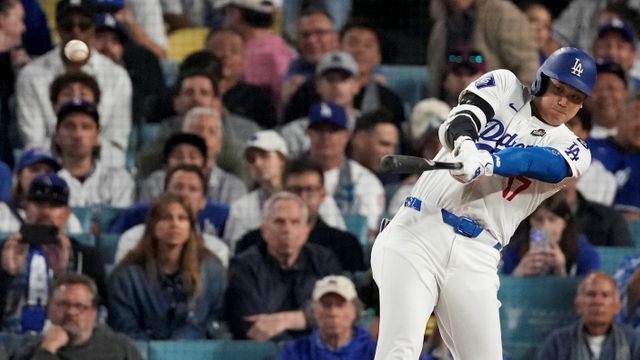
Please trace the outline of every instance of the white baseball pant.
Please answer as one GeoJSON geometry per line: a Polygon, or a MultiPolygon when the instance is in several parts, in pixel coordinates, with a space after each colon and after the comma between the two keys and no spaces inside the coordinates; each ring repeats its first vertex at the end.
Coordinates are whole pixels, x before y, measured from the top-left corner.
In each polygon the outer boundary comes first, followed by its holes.
{"type": "Polygon", "coordinates": [[[470,238],[456,233],[451,226],[443,222],[439,209],[423,209],[419,211],[403,206],[388,226],[378,236],[372,249],[371,264],[374,278],[380,290],[380,327],[375,360],[417,359],[422,349],[424,332],[428,318],[434,309],[443,340],[456,360],[502,360],[502,350],[497,293],[499,286],[497,268],[500,258],[499,251],[491,246],[497,242],[485,230],[476,238],[470,238]]]}

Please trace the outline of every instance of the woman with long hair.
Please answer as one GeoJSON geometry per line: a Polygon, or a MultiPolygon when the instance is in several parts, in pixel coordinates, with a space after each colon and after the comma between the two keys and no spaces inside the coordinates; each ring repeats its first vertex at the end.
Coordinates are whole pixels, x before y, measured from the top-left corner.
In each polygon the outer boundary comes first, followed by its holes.
{"type": "Polygon", "coordinates": [[[581,276],[599,268],[600,262],[599,256],[593,247],[584,235],[579,234],[576,219],[562,194],[556,194],[546,200],[526,219],[518,227],[509,246],[505,248],[502,259],[503,263],[502,273],[517,276],[551,275],[568,276],[581,276]]]}
{"type": "Polygon", "coordinates": [[[220,320],[223,299],[226,286],[226,273],[219,260],[207,250],[199,236],[194,216],[188,204],[183,198],[170,194],[164,194],[150,209],[145,222],[145,232],[137,247],[130,251],[114,270],[109,283],[109,324],[117,331],[125,333],[135,339],[189,339],[206,338],[213,322],[220,320]]]}

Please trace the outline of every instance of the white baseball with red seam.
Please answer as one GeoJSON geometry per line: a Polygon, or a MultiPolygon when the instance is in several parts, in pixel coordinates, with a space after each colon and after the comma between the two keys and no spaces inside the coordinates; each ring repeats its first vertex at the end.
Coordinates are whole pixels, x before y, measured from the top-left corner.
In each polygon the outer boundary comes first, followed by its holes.
{"type": "Polygon", "coordinates": [[[64,53],[67,58],[71,61],[76,62],[80,62],[84,61],[88,58],[89,54],[89,48],[87,44],[80,40],[71,40],[65,45],[64,49],[64,53]]]}

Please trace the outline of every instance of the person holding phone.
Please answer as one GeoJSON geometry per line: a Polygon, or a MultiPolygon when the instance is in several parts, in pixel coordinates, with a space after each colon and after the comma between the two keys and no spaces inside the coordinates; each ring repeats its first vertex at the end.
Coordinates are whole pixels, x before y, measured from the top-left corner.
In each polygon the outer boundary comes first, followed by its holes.
{"type": "Polygon", "coordinates": [[[30,247],[39,247],[46,258],[47,264],[55,276],[67,272],[83,273],[91,277],[97,283],[100,294],[105,295],[105,278],[103,265],[95,249],[81,244],[76,240],[60,231],[65,225],[71,214],[71,209],[68,204],[69,198],[69,187],[63,179],[51,172],[37,177],[30,184],[25,203],[25,224],[22,231],[17,232],[10,236],[2,245],[0,273],[0,307],[0,331],[20,332],[19,318],[29,286],[27,267],[30,247]],[[55,227],[58,232],[51,232],[50,227],[55,227]],[[38,224],[42,227],[33,227],[38,224]]]}
{"type": "Polygon", "coordinates": [[[517,276],[555,275],[562,276],[581,276],[599,268],[600,264],[599,255],[584,235],[579,234],[576,220],[568,204],[562,195],[555,195],[544,201],[527,219],[521,223],[515,233],[510,246],[505,248],[502,258],[503,264],[502,273],[517,276]]]}

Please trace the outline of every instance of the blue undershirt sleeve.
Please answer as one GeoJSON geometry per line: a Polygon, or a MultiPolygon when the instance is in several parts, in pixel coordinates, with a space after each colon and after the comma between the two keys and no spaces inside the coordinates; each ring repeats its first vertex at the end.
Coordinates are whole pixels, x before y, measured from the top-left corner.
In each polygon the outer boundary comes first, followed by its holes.
{"type": "Polygon", "coordinates": [[[566,161],[560,153],[555,149],[548,147],[530,147],[524,148],[512,147],[504,149],[493,154],[494,162],[494,174],[510,177],[513,176],[524,176],[549,183],[557,183],[561,181],[566,177],[571,176],[571,171],[566,161]]]}

